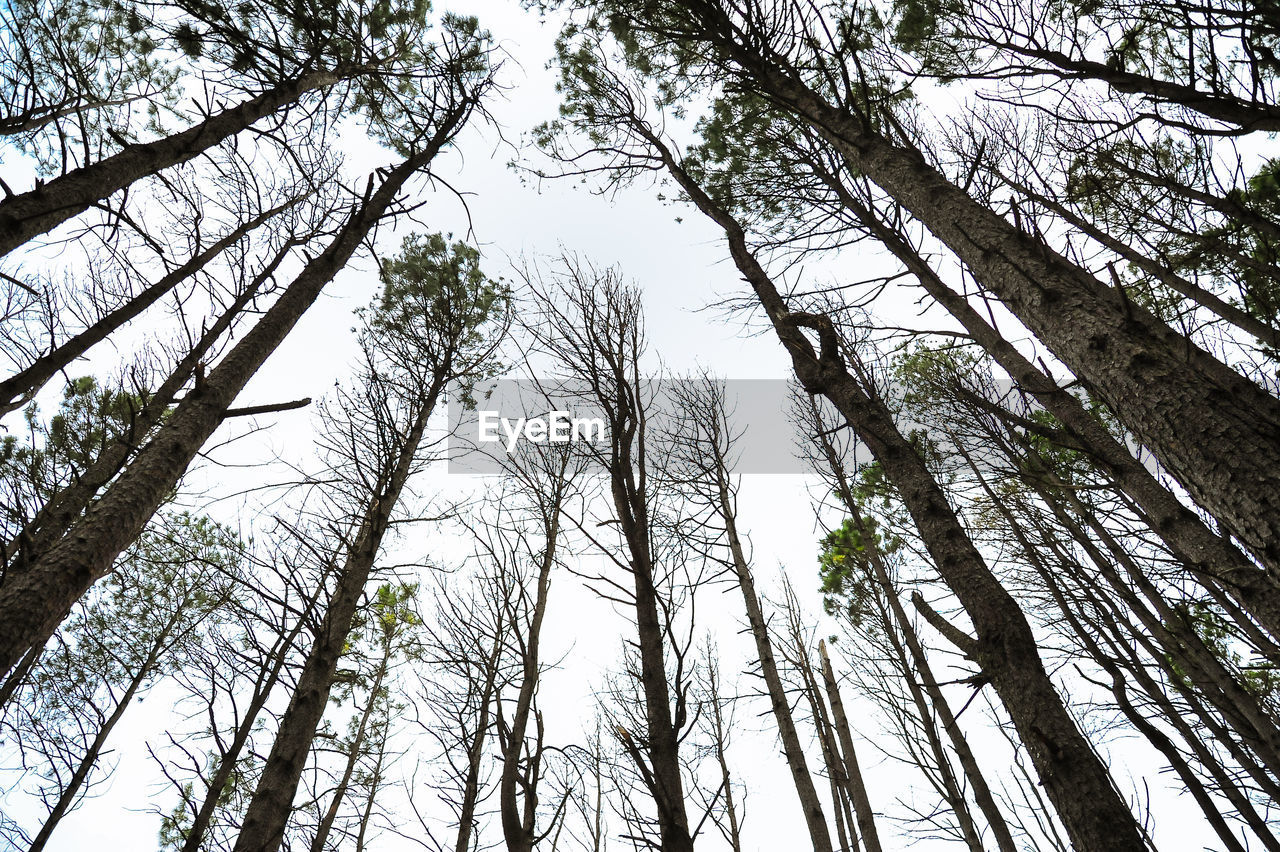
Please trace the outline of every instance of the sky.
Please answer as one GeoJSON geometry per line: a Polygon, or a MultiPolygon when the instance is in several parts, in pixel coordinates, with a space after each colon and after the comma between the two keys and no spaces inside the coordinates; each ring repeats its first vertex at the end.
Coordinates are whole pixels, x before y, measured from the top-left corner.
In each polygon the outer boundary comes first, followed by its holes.
{"type": "MultiPolygon", "coordinates": [[[[512,2],[481,0],[459,10],[477,16],[509,57],[504,71],[509,87],[490,107],[501,130],[472,124],[437,169],[467,196],[467,209],[446,191],[434,194],[419,217],[425,227],[476,241],[489,275],[512,277],[511,265],[567,250],[602,264],[616,264],[642,289],[651,351],[675,373],[704,366],[729,379],[786,379],[788,362],[772,335],[745,334],[741,318],[727,318],[709,305],[744,288],[717,228],[695,211],[659,202],[652,187],[637,185],[606,199],[571,181],[531,182],[508,162],[537,154],[517,150],[523,134],[556,114],[555,72],[547,68],[556,29],[512,2]]],[[[64,822],[49,847],[50,851],[151,849],[159,822],[151,806],[164,787],[140,742],[156,742],[174,706],[161,689],[129,713],[116,735],[120,764],[108,784],[64,822]]],[[[354,358],[353,312],[378,291],[373,262],[366,256],[345,269],[241,395],[238,406],[326,396],[354,358]]],[[[819,612],[812,477],[774,474],[744,477],[740,501],[742,526],[750,532],[763,587],[775,591],[779,571],[786,570],[811,611],[819,612]]],[[[608,605],[566,583],[554,589],[546,645],[571,659],[546,679],[547,717],[559,720],[558,736],[571,739],[604,671],[616,662],[620,620],[608,605]]],[[[751,779],[747,826],[749,849],[795,849],[802,825],[791,788],[765,720],[744,720],[738,760],[751,779]]],[[[267,428],[218,451],[190,477],[193,493],[228,492],[260,475],[247,464],[273,455],[306,462],[315,418],[307,408],[258,421],[267,428]]],[[[905,795],[912,773],[877,749],[885,735],[866,705],[850,695],[855,726],[863,736],[860,753],[874,802],[887,808],[890,795],[905,795]]],[[[731,654],[741,654],[741,599],[735,594],[713,595],[706,619],[731,654]]],[[[438,467],[428,471],[415,487],[444,494],[482,493],[495,480],[451,474],[438,467]]],[[[346,145],[349,173],[361,174],[388,163],[393,156],[353,134],[346,145]]],[[[441,528],[412,543],[460,559],[467,546],[457,532],[441,528]]],[[[920,322],[907,296],[878,308],[882,320],[905,325],[920,322]]],[[[839,261],[862,276],[881,259],[857,249],[839,261]]],[[[1135,755],[1122,775],[1148,771],[1144,757],[1135,755]]],[[[381,234],[380,245],[393,252],[403,232],[381,234]]],[[[1000,740],[979,738],[979,745],[1001,755],[1006,747],[1000,740]]],[[[810,271],[814,279],[841,274],[839,264],[810,271]]],[[[212,510],[216,514],[241,512],[241,504],[231,500],[212,510]]],[[[938,842],[921,842],[914,849],[943,848],[938,842]]]]}

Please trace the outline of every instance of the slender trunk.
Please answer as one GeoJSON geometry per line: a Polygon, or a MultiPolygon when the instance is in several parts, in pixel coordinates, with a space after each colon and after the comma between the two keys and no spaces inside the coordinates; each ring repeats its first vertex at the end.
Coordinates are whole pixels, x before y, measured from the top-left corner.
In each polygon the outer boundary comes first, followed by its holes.
{"type": "Polygon", "coordinates": [[[364,852],[367,833],[370,826],[377,793],[381,785],[382,774],[386,753],[386,741],[384,729],[373,771],[365,806],[360,822],[355,844],[355,852],[364,852]]]}
{"type": "Polygon", "coordinates": [[[692,852],[693,844],[685,809],[683,783],[678,756],[679,743],[672,715],[665,665],[664,640],[650,564],[633,564],[638,635],[641,659],[641,679],[645,698],[648,748],[654,783],[654,795],[659,813],[662,852],[692,852]]]}
{"type": "Polygon", "coordinates": [[[849,791],[862,841],[868,852],[881,852],[874,816],[860,768],[857,759],[849,723],[845,713],[837,682],[832,669],[824,640],[820,640],[818,646],[824,683],[832,713],[832,719],[842,752],[849,791]]]}
{"type": "Polygon", "coordinates": [[[453,852],[469,852],[472,835],[476,832],[475,815],[479,799],[480,785],[480,775],[484,746],[490,725],[491,708],[496,692],[496,684],[504,640],[503,632],[500,626],[495,632],[493,646],[486,661],[485,679],[478,703],[478,715],[474,738],[468,748],[468,762],[459,811],[459,828],[453,852]]]}
{"type": "Polygon", "coordinates": [[[110,714],[98,730],[78,765],[30,846],[28,852],[42,852],[57,826],[75,803],[85,782],[98,760],[110,734],[142,686],[151,675],[168,644],[168,640],[177,624],[179,616],[175,615],[153,642],[147,656],[134,673],[125,691],[110,714]]]}
{"type": "Polygon", "coordinates": [[[799,799],[814,852],[833,852],[828,824],[808,766],[791,711],[785,687],[780,676],[766,621],[736,525],[736,518],[725,481],[723,465],[717,464],[719,511],[725,526],[734,568],[743,598],[762,674],[788,767],[799,799]]]}
{"type": "Polygon", "coordinates": [[[328,699],[335,674],[362,595],[395,508],[411,470],[430,415],[442,389],[443,380],[438,378],[419,407],[384,486],[371,496],[355,538],[348,551],[331,598],[312,645],[249,804],[234,848],[235,852],[275,852],[282,843],[297,787],[328,699]]]}
{"type": "MultiPolygon", "coordinates": [[[[288,654],[306,622],[306,617],[300,617],[286,639],[280,646],[264,679],[257,684],[243,717],[226,749],[220,757],[218,766],[208,785],[205,796],[185,836],[182,852],[200,852],[205,835],[211,823],[222,796],[239,762],[240,756],[251,735],[259,715],[265,706],[284,669],[288,654]]],[[[309,616],[315,602],[314,597],[309,603],[304,616],[309,616]]]]}
{"type": "Polygon", "coordinates": [[[721,776],[721,787],[724,793],[726,814],[729,824],[728,839],[732,852],[741,852],[740,824],[733,796],[731,775],[725,751],[726,733],[718,688],[713,680],[711,684],[712,693],[711,698],[713,718],[713,728],[715,739],[715,753],[721,776]]]}
{"type": "Polygon", "coordinates": [[[321,820],[311,846],[311,852],[324,852],[326,842],[340,809],[361,754],[370,720],[376,707],[377,695],[388,668],[391,651],[387,646],[378,667],[369,694],[369,698],[361,715],[357,730],[352,742],[342,777],[334,792],[330,803],[321,820]]]}
{"type": "Polygon", "coordinates": [[[467,110],[466,104],[452,115],[430,145],[389,172],[378,190],[362,202],[328,248],[308,264],[277,301],[209,375],[184,400],[165,427],[147,445],[101,500],[55,545],[27,570],[0,589],[0,670],[8,670],[31,647],[51,632],[86,590],[109,571],[114,560],[140,532],[222,420],[224,413],[244,386],[277,347],[386,212],[407,180],[431,161],[460,124],[467,110]]]}
{"type": "Polygon", "coordinates": [[[342,81],[343,75],[332,72],[312,72],[283,82],[246,101],[217,113],[185,131],[147,143],[133,143],[108,158],[79,168],[28,191],[0,201],[0,257],[85,211],[95,202],[108,197],[141,178],[188,161],[258,121],[294,103],[306,94],[342,81]]]}
{"type": "Polygon", "coordinates": [[[0,382],[0,415],[13,411],[25,404],[57,373],[120,327],[138,316],[188,278],[198,273],[217,256],[267,220],[297,203],[299,197],[265,211],[241,224],[206,249],[192,256],[189,260],[146,288],[123,305],[107,314],[15,375],[0,382]]]}
{"type": "MultiPolygon", "coordinates": [[[[626,445],[615,449],[615,458],[610,467],[610,484],[613,501],[628,548],[633,581],[638,645],[641,665],[640,676],[645,705],[646,735],[651,774],[651,788],[657,811],[661,841],[661,852],[692,852],[693,843],[685,807],[683,784],[679,758],[679,737],[673,716],[665,663],[665,636],[658,608],[658,593],[654,585],[648,513],[644,488],[643,412],[627,409],[620,417],[634,429],[625,436],[615,436],[614,441],[626,445]],[[633,438],[639,441],[639,484],[631,467],[633,438]]],[[[620,392],[620,400],[628,397],[620,392]]]]}
{"type": "Polygon", "coordinates": [[[720,8],[698,2],[692,14],[699,15],[713,44],[771,99],[793,112],[832,144],[853,169],[874,181],[942,241],[995,296],[1093,391],[1204,507],[1263,561],[1280,566],[1280,400],[1194,345],[1143,308],[976,201],[927,162],[919,152],[896,145],[871,131],[849,111],[829,104],[791,72],[774,65],[737,40],[720,8]]]}
{"type": "MultiPolygon", "coordinates": [[[[857,821],[853,811],[846,767],[841,757],[840,749],[833,731],[824,700],[813,675],[809,654],[809,649],[793,621],[792,634],[796,655],[793,663],[801,678],[803,692],[809,704],[817,737],[827,771],[836,823],[837,836],[840,849],[855,852],[860,849],[857,830],[857,821]]],[[[797,615],[792,598],[790,615],[794,619],[797,615]]]]}
{"type": "Polygon", "coordinates": [[[1153,101],[1175,104],[1247,131],[1280,131],[1280,106],[1260,101],[1247,101],[1227,93],[1203,91],[1191,85],[1160,79],[1096,61],[1072,57],[1059,51],[1005,42],[996,45],[1022,56],[1043,61],[1067,78],[1084,78],[1102,81],[1116,91],[1127,94],[1136,94],[1153,101]]]}
{"type": "Polygon", "coordinates": [[[663,147],[663,158],[670,172],[700,208],[725,229],[734,261],[757,295],[792,360],[795,373],[805,389],[828,398],[872,452],[899,493],[939,571],[970,617],[977,635],[961,648],[992,682],[1029,753],[1048,794],[1076,845],[1091,850],[1146,850],[1141,831],[1133,815],[1113,785],[1104,765],[1074,722],[1044,668],[1031,629],[1017,603],[990,570],[916,450],[899,431],[881,400],[870,397],[844,364],[830,319],[790,313],[773,283],[747,247],[743,228],[704,193],[663,147]],[[816,352],[800,328],[807,325],[820,333],[820,352],[816,352]]]}
{"type": "Polygon", "coordinates": [[[520,766],[525,747],[526,734],[539,679],[539,652],[540,636],[549,593],[550,577],[559,530],[559,506],[550,524],[538,574],[536,597],[524,649],[522,679],[504,753],[499,786],[499,799],[501,824],[508,852],[531,852],[535,841],[536,791],[538,779],[536,775],[525,778],[525,802],[522,814],[518,794],[521,779],[520,766]]]}

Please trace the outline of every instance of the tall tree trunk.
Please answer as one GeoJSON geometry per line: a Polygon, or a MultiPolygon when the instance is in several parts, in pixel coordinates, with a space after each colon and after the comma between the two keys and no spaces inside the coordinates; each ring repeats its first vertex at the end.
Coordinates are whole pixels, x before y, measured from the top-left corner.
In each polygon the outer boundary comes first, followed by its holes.
{"type": "Polygon", "coordinates": [[[371,497],[338,575],[336,586],[312,645],[249,804],[234,848],[235,852],[275,852],[281,845],[301,774],[327,703],[336,670],[382,541],[390,526],[391,516],[410,473],[430,415],[443,388],[443,380],[438,380],[418,407],[416,415],[385,484],[371,497]]]}
{"type": "Polygon", "coordinates": [[[541,556],[534,607],[524,644],[522,679],[504,751],[499,786],[499,800],[501,824],[508,852],[531,852],[535,841],[536,795],[537,776],[526,778],[524,807],[522,813],[518,793],[521,777],[520,769],[528,725],[539,680],[539,650],[541,630],[548,600],[551,568],[554,564],[556,546],[559,533],[559,508],[558,504],[546,537],[546,546],[541,556]]]}
{"type": "Polygon", "coordinates": [[[122,151],[98,162],[83,166],[24,193],[14,195],[0,202],[0,257],[88,209],[95,202],[108,197],[139,179],[190,160],[261,119],[294,103],[304,95],[341,81],[345,75],[329,71],[318,71],[289,79],[246,101],[217,113],[185,131],[152,142],[128,144],[122,151]]]}
{"type": "MultiPolygon", "coordinates": [[[[1230,540],[1214,532],[1158,480],[1145,465],[1133,456],[1074,395],[1063,389],[1017,350],[958,293],[947,285],[897,230],[851,193],[838,177],[824,172],[823,181],[838,195],[842,204],[911,272],[929,295],[948,311],[1016,383],[1055,416],[1150,518],[1152,529],[1192,571],[1219,583],[1272,635],[1280,638],[1280,573],[1272,577],[1252,563],[1230,540]]],[[[1280,572],[1280,562],[1272,566],[1280,572]]]]}
{"type": "Polygon", "coordinates": [[[838,737],[845,767],[845,773],[862,841],[868,852],[882,852],[873,812],[857,758],[848,719],[845,713],[837,682],[832,669],[824,640],[820,640],[818,646],[821,663],[821,671],[831,710],[833,724],[838,737]]]}
{"type": "Polygon", "coordinates": [[[217,256],[264,222],[299,202],[300,197],[265,211],[242,223],[206,249],[193,255],[188,261],[150,285],[123,305],[107,314],[15,375],[0,382],[0,415],[13,411],[26,403],[57,373],[120,327],[138,316],[188,278],[196,274],[217,256]]]}
{"type": "MultiPolygon", "coordinates": [[[[908,688],[924,719],[929,707],[936,713],[970,784],[974,797],[994,836],[1000,852],[1018,852],[1006,819],[998,805],[972,750],[935,678],[914,625],[906,611],[872,531],[868,528],[851,488],[844,463],[838,454],[815,407],[813,412],[815,436],[835,483],[835,490],[861,537],[873,578],[902,638],[901,644],[885,617],[888,635],[905,671],[915,670],[919,678],[907,676],[908,688]]],[[[936,729],[926,722],[926,728],[944,777],[951,774],[941,742],[936,742],[936,729]]],[[[961,792],[959,805],[954,808],[963,825],[963,796],[961,792]]],[[[952,783],[953,787],[959,792],[959,785],[952,783]]]]}
{"type": "Polygon", "coordinates": [[[265,315],[186,398],[166,424],[88,514],[32,566],[0,589],[0,671],[8,671],[29,648],[53,631],[83,592],[109,571],[114,560],[138,534],[166,496],[175,487],[205,441],[213,434],[236,396],[315,301],[326,284],[338,273],[391,205],[407,180],[432,160],[437,152],[451,139],[470,107],[466,102],[447,119],[430,144],[390,171],[379,188],[361,203],[327,249],[309,263],[265,315]]]}
{"type": "Polygon", "coordinates": [[[791,313],[769,276],[748,249],[743,228],[688,176],[661,142],[656,140],[667,168],[698,207],[725,230],[735,264],[753,288],[790,357],[798,379],[810,393],[820,393],[832,403],[875,456],[898,491],[942,577],[960,601],[976,630],[976,638],[952,635],[995,688],[1026,747],[1049,796],[1075,844],[1085,849],[1140,852],[1146,847],[1137,821],[1113,785],[1104,765],[1075,724],[1043,666],[1030,626],[1018,605],[992,573],[912,444],[900,433],[882,401],[871,397],[845,366],[835,332],[827,318],[791,313]],[[819,332],[821,350],[817,353],[800,328],[807,326],[819,332]]]}
{"type": "Polygon", "coordinates": [[[453,852],[469,852],[473,834],[477,833],[475,815],[479,802],[481,766],[490,723],[491,707],[497,692],[496,685],[505,638],[500,623],[494,634],[494,644],[486,659],[485,678],[479,699],[477,720],[474,738],[468,747],[467,772],[463,780],[462,798],[459,809],[459,826],[453,852]]]}
{"type": "Polygon", "coordinates": [[[738,585],[742,593],[759,663],[786,760],[800,803],[814,852],[833,852],[830,832],[795,724],[785,687],[780,676],[767,624],[736,524],[736,517],[723,472],[725,467],[717,461],[717,476],[719,512],[724,523],[738,585]]]}

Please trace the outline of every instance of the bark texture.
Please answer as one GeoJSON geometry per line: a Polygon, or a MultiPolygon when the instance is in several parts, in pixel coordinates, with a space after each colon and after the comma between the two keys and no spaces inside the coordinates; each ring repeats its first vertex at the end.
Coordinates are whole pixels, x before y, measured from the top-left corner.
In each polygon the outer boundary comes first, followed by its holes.
{"type": "Polygon", "coordinates": [[[139,179],[190,160],[261,119],[295,102],[304,95],[341,81],[343,75],[326,71],[305,74],[285,81],[246,101],[217,113],[185,131],[147,143],[133,143],[108,158],[79,168],[28,191],[0,201],[0,257],[85,211],[95,202],[108,197],[139,179]]]}

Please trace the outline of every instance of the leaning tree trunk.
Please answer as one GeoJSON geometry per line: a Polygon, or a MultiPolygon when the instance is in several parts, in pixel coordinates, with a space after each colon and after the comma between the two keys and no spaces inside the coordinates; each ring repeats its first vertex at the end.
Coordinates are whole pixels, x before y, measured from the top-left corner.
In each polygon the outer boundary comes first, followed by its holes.
{"type": "Polygon", "coordinates": [[[832,721],[838,737],[845,767],[845,773],[862,841],[868,852],[882,852],[872,809],[854,747],[851,731],[826,647],[825,640],[820,640],[818,646],[822,675],[832,714],[832,721]]]}
{"type": "MultiPolygon", "coordinates": [[[[881,553],[867,528],[852,493],[843,463],[837,456],[831,440],[820,430],[818,436],[822,451],[836,481],[836,491],[862,538],[873,577],[889,610],[884,619],[890,640],[904,670],[914,669],[919,678],[908,677],[907,686],[924,720],[932,708],[949,740],[973,792],[974,798],[987,821],[1000,852],[1018,852],[1012,834],[971,748],[934,675],[915,628],[902,603],[881,553]],[[900,644],[888,618],[889,612],[902,637],[900,644]]],[[[946,757],[933,724],[925,721],[927,734],[943,775],[950,775],[946,757]]],[[[962,799],[955,808],[959,819],[964,804],[962,799]]],[[[959,794],[959,784],[952,784],[959,794]]]]}
{"type": "Polygon", "coordinates": [[[724,522],[734,570],[742,593],[750,627],[771,707],[783,747],[783,752],[797,792],[814,852],[833,852],[829,829],[820,799],[813,781],[791,711],[790,701],[781,678],[765,618],[736,525],[736,516],[729,495],[723,466],[717,458],[717,497],[720,515],[724,522]]]}
{"type": "Polygon", "coordinates": [[[920,221],[967,266],[977,280],[991,292],[1100,398],[1196,500],[1263,561],[1280,570],[1280,400],[1197,347],[1140,306],[969,196],[917,153],[871,131],[851,112],[828,102],[804,83],[792,69],[780,67],[739,41],[722,9],[708,1],[689,5],[704,38],[769,99],[808,123],[846,159],[855,172],[866,175],[920,221]]]}
{"type": "MultiPolygon", "coordinates": [[[[259,717],[283,672],[291,650],[315,604],[314,594],[289,634],[279,644],[268,669],[256,684],[242,718],[226,748],[219,757],[217,768],[210,780],[203,799],[186,833],[181,852],[199,852],[227,786],[231,781],[240,760],[241,753],[248,743],[259,717]]],[[[316,595],[322,590],[317,587],[316,595]]]]}
{"type": "Polygon", "coordinates": [[[135,539],[216,428],[238,393],[283,340],[390,207],[406,181],[432,160],[460,125],[468,106],[462,105],[439,130],[430,144],[389,172],[380,187],[357,208],[326,250],[308,264],[273,306],[218,365],[184,400],[172,417],[96,505],[56,545],[0,590],[0,671],[8,671],[28,649],[54,630],[80,596],[97,580],[109,572],[116,557],[135,539]]]}
{"type": "Polygon", "coordinates": [[[139,179],[190,160],[260,120],[298,101],[302,96],[341,81],[344,75],[322,70],[289,79],[246,101],[217,113],[185,131],[152,142],[131,144],[108,158],[79,168],[31,190],[0,201],[0,257],[90,208],[96,202],[108,197],[139,179]]]}
{"type": "Polygon", "coordinates": [[[235,852],[274,852],[280,847],[306,760],[329,699],[330,690],[362,596],[394,510],[412,468],[429,417],[442,390],[443,379],[436,380],[426,398],[419,403],[416,415],[384,486],[372,496],[338,576],[336,586],[307,657],[248,806],[234,848],[235,852]]]}
{"type": "Polygon", "coordinates": [[[837,177],[827,174],[822,177],[845,207],[908,269],[931,297],[947,310],[973,338],[1020,386],[1055,416],[1149,518],[1150,526],[1179,560],[1202,579],[1218,584],[1273,636],[1280,638],[1280,580],[1254,565],[1230,540],[1212,531],[1198,515],[1185,506],[1087,410],[1077,397],[1062,388],[1024,356],[954,290],[947,285],[901,234],[851,193],[837,177]]]}
{"type": "Polygon", "coordinates": [[[794,370],[805,390],[827,397],[872,452],[899,493],[944,581],[958,598],[974,626],[976,639],[951,628],[946,633],[993,684],[1074,844],[1088,850],[1145,850],[1143,835],[1133,815],[1113,785],[1105,766],[1074,722],[1043,666],[1031,628],[1017,603],[990,570],[913,445],[898,430],[888,409],[879,399],[871,397],[845,365],[835,331],[827,317],[790,313],[772,280],[748,249],[742,226],[714,202],[680,166],[659,139],[655,140],[668,170],[700,209],[725,229],[734,262],[754,290],[792,361],[794,370]],[[819,333],[820,351],[816,352],[801,328],[807,327],[819,333]]]}

